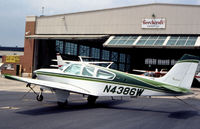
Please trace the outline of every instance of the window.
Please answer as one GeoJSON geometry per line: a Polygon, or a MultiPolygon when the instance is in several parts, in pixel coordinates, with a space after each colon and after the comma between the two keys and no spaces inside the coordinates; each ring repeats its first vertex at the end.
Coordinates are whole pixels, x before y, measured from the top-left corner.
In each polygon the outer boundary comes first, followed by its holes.
{"type": "Polygon", "coordinates": [[[94,74],[94,72],[95,68],[91,67],[87,67],[87,66],[83,68],[83,70],[82,75],[85,76],[93,76],[94,74]]]}
{"type": "Polygon", "coordinates": [[[119,66],[119,70],[121,71],[125,71],[125,64],[120,63],[119,66]]]}
{"type": "Polygon", "coordinates": [[[125,54],[121,53],[120,54],[120,60],[119,61],[123,63],[125,63],[126,58],[125,60],[125,54]]]}
{"type": "Polygon", "coordinates": [[[113,79],[114,78],[114,74],[111,73],[106,71],[102,70],[99,69],[97,72],[97,76],[96,74],[97,78],[106,79],[113,79]]]}
{"type": "Polygon", "coordinates": [[[63,41],[56,40],[56,52],[58,52],[62,54],[63,54],[63,44],[64,46],[63,41]]]}
{"type": "Polygon", "coordinates": [[[138,41],[136,45],[144,45],[148,46],[155,45],[163,45],[164,41],[166,40],[167,36],[142,36],[140,40],[138,41]]]}
{"type": "Polygon", "coordinates": [[[100,57],[100,49],[96,48],[92,48],[92,56],[91,54],[92,58],[99,59],[100,57]]]}
{"type": "Polygon", "coordinates": [[[111,61],[118,61],[118,53],[116,52],[112,52],[111,59],[111,61]]]}
{"type": "Polygon", "coordinates": [[[89,57],[89,54],[90,50],[89,46],[80,45],[79,54],[81,56],[85,56],[89,57]]]}
{"type": "Polygon", "coordinates": [[[194,46],[196,42],[197,38],[197,36],[171,36],[168,42],[167,43],[168,46],[194,46]]]}
{"type": "Polygon", "coordinates": [[[139,36],[116,36],[107,44],[110,45],[132,45],[138,37],[139,36]]]}
{"type": "Polygon", "coordinates": [[[110,52],[106,50],[102,50],[102,59],[105,60],[109,60],[110,56],[110,52]]]}
{"type": "Polygon", "coordinates": [[[66,42],[65,49],[65,54],[72,55],[77,55],[77,44],[72,43],[68,42],[66,42]]]}
{"type": "Polygon", "coordinates": [[[64,72],[67,73],[74,75],[80,75],[81,69],[81,64],[73,64],[67,68],[66,69],[64,72]]]}

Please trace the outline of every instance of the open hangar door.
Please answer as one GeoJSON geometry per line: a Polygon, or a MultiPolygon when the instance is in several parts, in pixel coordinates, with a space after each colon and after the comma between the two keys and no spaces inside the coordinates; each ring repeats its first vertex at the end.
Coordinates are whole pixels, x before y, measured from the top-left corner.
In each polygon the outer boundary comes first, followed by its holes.
{"type": "Polygon", "coordinates": [[[41,68],[49,68],[51,64],[53,64],[52,58],[53,59],[57,58],[56,57],[55,40],[49,40],[41,39],[37,39],[35,40],[34,53],[34,65],[33,70],[35,70],[41,68]]]}

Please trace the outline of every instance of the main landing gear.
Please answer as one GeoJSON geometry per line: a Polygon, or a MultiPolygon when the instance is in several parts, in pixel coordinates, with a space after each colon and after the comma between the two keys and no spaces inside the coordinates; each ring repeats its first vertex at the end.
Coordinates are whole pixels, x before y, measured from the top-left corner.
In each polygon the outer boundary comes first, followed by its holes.
{"type": "Polygon", "coordinates": [[[96,101],[96,99],[99,97],[95,96],[89,95],[87,99],[88,103],[88,105],[94,105],[96,101]]]}
{"type": "Polygon", "coordinates": [[[29,83],[25,86],[27,87],[31,88],[29,89],[32,90],[35,95],[36,93],[36,100],[39,101],[43,101],[43,97],[44,98],[42,94],[43,90],[41,87],[40,90],[39,94],[35,92],[33,88],[32,88],[30,83],[29,83]]]}

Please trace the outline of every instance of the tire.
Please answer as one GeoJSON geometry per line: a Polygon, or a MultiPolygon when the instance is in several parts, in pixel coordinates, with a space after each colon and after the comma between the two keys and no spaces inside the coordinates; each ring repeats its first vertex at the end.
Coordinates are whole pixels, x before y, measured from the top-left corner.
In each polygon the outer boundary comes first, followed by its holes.
{"type": "Polygon", "coordinates": [[[43,101],[43,95],[37,95],[36,99],[38,100],[36,101],[43,101]]]}
{"type": "Polygon", "coordinates": [[[96,99],[99,97],[95,96],[89,95],[87,101],[88,99],[88,105],[94,105],[96,101],[96,99]]]}
{"type": "Polygon", "coordinates": [[[67,100],[64,102],[57,102],[58,107],[63,108],[68,105],[68,101],[67,100]]]}

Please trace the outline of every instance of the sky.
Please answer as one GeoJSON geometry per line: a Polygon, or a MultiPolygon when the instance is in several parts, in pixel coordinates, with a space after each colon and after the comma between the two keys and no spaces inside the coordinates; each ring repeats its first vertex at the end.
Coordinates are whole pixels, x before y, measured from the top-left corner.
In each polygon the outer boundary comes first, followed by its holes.
{"type": "Polygon", "coordinates": [[[42,7],[44,7],[44,15],[48,15],[63,14],[68,13],[85,11],[92,10],[96,10],[103,9],[120,7],[127,6],[138,5],[152,3],[162,3],[183,4],[200,5],[200,0],[0,0],[0,46],[7,46],[16,47],[14,46],[23,47],[24,45],[25,23],[26,16],[38,16],[42,15],[42,7]]]}

